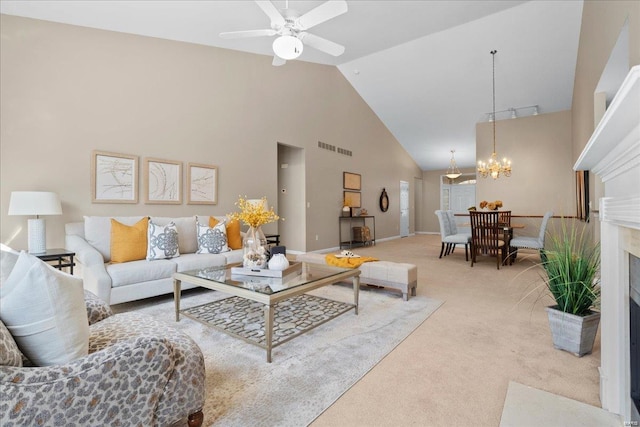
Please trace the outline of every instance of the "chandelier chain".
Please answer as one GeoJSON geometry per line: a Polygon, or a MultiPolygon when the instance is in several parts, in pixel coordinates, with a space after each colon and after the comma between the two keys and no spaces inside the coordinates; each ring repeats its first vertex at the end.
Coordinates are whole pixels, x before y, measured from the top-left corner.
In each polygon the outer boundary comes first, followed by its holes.
{"type": "Polygon", "coordinates": [[[493,149],[492,153],[496,153],[496,118],[495,113],[496,115],[495,96],[495,55],[497,52],[497,50],[491,50],[492,58],[492,84],[493,92],[492,90],[493,110],[493,149]]]}

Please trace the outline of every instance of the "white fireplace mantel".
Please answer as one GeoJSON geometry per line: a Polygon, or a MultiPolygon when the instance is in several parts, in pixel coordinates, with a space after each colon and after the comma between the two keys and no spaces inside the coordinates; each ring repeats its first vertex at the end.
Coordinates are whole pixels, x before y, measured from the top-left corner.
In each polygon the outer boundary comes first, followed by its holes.
{"type": "Polygon", "coordinates": [[[629,291],[629,252],[640,257],[640,65],[631,69],[574,166],[574,170],[588,170],[599,176],[604,184],[604,197],[599,200],[601,239],[601,341],[600,396],[603,408],[620,415],[625,421],[636,420],[638,415],[632,405],[630,394],[629,291]]]}

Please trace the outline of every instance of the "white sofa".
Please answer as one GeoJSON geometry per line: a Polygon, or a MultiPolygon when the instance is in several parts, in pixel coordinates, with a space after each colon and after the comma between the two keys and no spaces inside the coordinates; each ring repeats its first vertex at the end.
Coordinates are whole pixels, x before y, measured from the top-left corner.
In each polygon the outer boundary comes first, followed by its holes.
{"type": "MultiPolygon", "coordinates": [[[[232,250],[218,254],[198,254],[196,223],[199,217],[201,224],[209,224],[209,216],[197,216],[173,218],[167,217],[149,217],[155,224],[166,225],[172,220],[177,228],[180,255],[174,258],[149,261],[142,260],[119,263],[111,263],[111,218],[127,225],[132,225],[141,220],[144,216],[118,217],[85,216],[83,221],[65,224],[65,248],[74,252],[77,265],[77,274],[82,276],[85,288],[109,304],[116,304],[141,299],[173,292],[173,273],[215,266],[221,266],[242,261],[243,249],[232,250]]],[[[187,289],[195,286],[184,283],[182,288],[187,289]]],[[[225,217],[215,217],[222,221],[225,217]]]]}

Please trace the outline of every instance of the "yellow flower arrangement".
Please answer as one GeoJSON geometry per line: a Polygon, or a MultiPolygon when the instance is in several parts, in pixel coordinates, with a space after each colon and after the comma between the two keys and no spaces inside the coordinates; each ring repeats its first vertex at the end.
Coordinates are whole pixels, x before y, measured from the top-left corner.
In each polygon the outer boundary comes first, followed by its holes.
{"type": "Polygon", "coordinates": [[[267,209],[267,202],[266,197],[261,197],[261,203],[257,203],[244,197],[240,196],[238,200],[235,204],[240,210],[239,212],[234,212],[226,216],[232,220],[238,220],[251,227],[257,228],[265,224],[276,221],[281,218],[274,212],[273,207],[267,209]]]}
{"type": "Polygon", "coordinates": [[[497,200],[493,202],[489,202],[482,200],[479,205],[480,209],[482,209],[486,208],[489,210],[496,210],[499,208],[503,207],[503,203],[501,200],[497,200]]]}

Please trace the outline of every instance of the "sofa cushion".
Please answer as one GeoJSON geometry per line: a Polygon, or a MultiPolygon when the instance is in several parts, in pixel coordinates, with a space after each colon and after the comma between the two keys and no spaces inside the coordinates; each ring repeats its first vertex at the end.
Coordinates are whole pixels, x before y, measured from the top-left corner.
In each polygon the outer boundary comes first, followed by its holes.
{"type": "Polygon", "coordinates": [[[221,222],[212,227],[198,223],[197,222],[198,236],[198,247],[197,254],[203,254],[208,253],[217,254],[229,251],[229,248],[227,243],[226,226],[224,222],[221,222]]]}
{"type": "Polygon", "coordinates": [[[42,366],[66,363],[86,355],[88,351],[89,329],[82,280],[55,269],[37,258],[23,251],[20,255],[9,277],[0,289],[0,317],[15,340],[23,354],[36,365],[42,366]]]}
{"type": "Polygon", "coordinates": [[[177,266],[177,272],[181,272],[186,271],[200,269],[217,266],[223,266],[227,263],[224,254],[209,254],[206,253],[202,254],[184,254],[177,258],[171,259],[177,266]]]}
{"type": "Polygon", "coordinates": [[[243,250],[234,250],[227,252],[223,253],[226,259],[226,264],[229,264],[243,262],[243,250]]]}
{"type": "Polygon", "coordinates": [[[155,224],[163,226],[173,222],[177,228],[178,234],[178,239],[179,251],[181,254],[190,253],[195,253],[198,248],[197,241],[196,218],[195,216],[187,217],[179,217],[175,218],[167,217],[152,217],[149,218],[155,224]]]}
{"type": "Polygon", "coordinates": [[[231,220],[227,219],[221,220],[215,217],[211,216],[209,219],[209,227],[214,227],[219,223],[224,221],[226,225],[227,242],[230,249],[242,249],[243,245],[241,233],[241,223],[237,220],[231,220]]]}
{"type": "Polygon", "coordinates": [[[114,219],[111,219],[111,262],[117,263],[126,262],[144,259],[147,254],[147,237],[148,219],[146,216],[133,225],[129,226],[121,223],[114,219]]]}
{"type": "MultiPolygon", "coordinates": [[[[86,241],[99,251],[103,257],[105,262],[110,262],[111,258],[111,217],[97,216],[84,216],[84,232],[86,241]]],[[[129,225],[133,225],[145,217],[141,216],[136,216],[132,217],[112,217],[117,221],[122,224],[129,225]]]]}
{"type": "Polygon", "coordinates": [[[146,254],[146,260],[153,260],[166,259],[180,256],[179,246],[178,244],[179,238],[178,231],[174,223],[170,221],[167,225],[161,226],[156,224],[152,221],[149,221],[148,228],[148,244],[146,254]]]}
{"type": "Polygon", "coordinates": [[[171,278],[173,273],[176,272],[176,263],[173,261],[181,257],[171,260],[157,260],[152,262],[144,260],[113,264],[106,265],[106,269],[112,281],[112,287],[117,287],[166,278],[171,278]]]}

